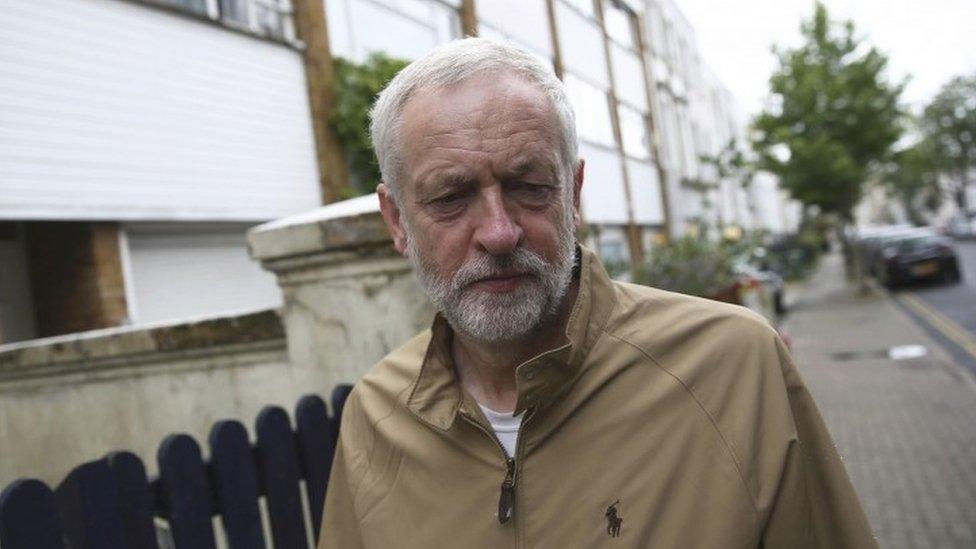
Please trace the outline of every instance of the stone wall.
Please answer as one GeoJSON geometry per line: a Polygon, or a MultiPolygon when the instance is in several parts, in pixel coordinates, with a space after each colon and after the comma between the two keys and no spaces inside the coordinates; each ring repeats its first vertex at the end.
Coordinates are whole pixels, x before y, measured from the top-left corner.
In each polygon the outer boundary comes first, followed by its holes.
{"type": "Polygon", "coordinates": [[[238,418],[250,426],[262,405],[276,403],[292,409],[300,393],[311,390],[304,374],[288,364],[281,321],[275,310],[145,329],[111,329],[0,346],[0,488],[19,477],[34,477],[56,485],[73,466],[118,449],[130,449],[139,455],[151,471],[155,471],[155,453],[159,442],[170,432],[187,432],[203,443],[213,422],[226,418],[238,418]]]}
{"type": "Polygon", "coordinates": [[[240,419],[253,434],[253,422],[261,407],[276,403],[291,412],[299,397],[312,392],[327,396],[338,382],[353,382],[378,359],[429,325],[433,313],[412,275],[408,262],[396,253],[380,217],[375,195],[336,204],[254,228],[249,235],[250,254],[277,277],[285,299],[283,309],[141,328],[115,328],[0,346],[0,488],[19,477],[35,477],[55,486],[74,465],[126,448],[140,455],[153,475],[157,445],[169,433],[185,431],[204,446],[211,424],[226,417],[240,419]]]}

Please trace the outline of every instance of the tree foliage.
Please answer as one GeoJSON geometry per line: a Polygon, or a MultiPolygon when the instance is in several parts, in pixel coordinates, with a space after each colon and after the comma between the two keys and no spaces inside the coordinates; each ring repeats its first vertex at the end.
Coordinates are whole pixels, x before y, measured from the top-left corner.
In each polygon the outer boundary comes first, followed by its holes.
{"type": "Polygon", "coordinates": [[[754,179],[753,165],[748,161],[736,138],[732,137],[717,155],[704,155],[702,161],[715,167],[719,179],[731,178],[743,187],[749,187],[754,179]]]}
{"type": "Polygon", "coordinates": [[[720,293],[735,283],[734,258],[729,246],[722,242],[700,236],[687,235],[670,241],[666,245],[654,248],[646,259],[644,264],[635,273],[635,282],[659,288],[687,294],[707,297],[720,293]]]}
{"type": "Polygon", "coordinates": [[[922,214],[923,210],[935,210],[940,206],[942,199],[942,192],[939,182],[939,162],[936,156],[932,142],[927,139],[923,139],[915,144],[894,153],[886,171],[884,181],[890,193],[902,203],[909,218],[913,224],[923,225],[927,222],[922,214]]]}
{"type": "Polygon", "coordinates": [[[966,201],[965,187],[976,169],[976,74],[967,77],[959,76],[947,83],[924,110],[921,122],[922,131],[930,144],[933,156],[939,170],[948,176],[946,182],[958,206],[965,211],[968,205],[966,201]]]}
{"type": "Polygon", "coordinates": [[[339,57],[334,59],[335,77],[335,104],[329,120],[330,126],[338,138],[344,150],[350,174],[350,188],[342,194],[347,198],[373,192],[380,179],[380,173],[369,136],[369,111],[379,93],[386,85],[408,62],[375,52],[362,65],[339,57]]]}
{"type": "MultiPolygon", "coordinates": [[[[752,184],[755,174],[753,165],[746,157],[736,138],[732,137],[716,154],[704,154],[699,156],[700,163],[713,169],[713,174],[695,178],[685,178],[682,182],[682,186],[700,194],[704,211],[711,208],[711,194],[721,189],[723,181],[729,180],[737,187],[745,189],[752,184]]],[[[703,217],[689,221],[695,222],[701,227],[707,227],[708,221],[703,217]]],[[[719,219],[720,226],[728,223],[729,219],[719,219]]]]}
{"type": "Polygon", "coordinates": [[[853,22],[840,24],[830,20],[826,8],[818,1],[813,17],[800,25],[804,43],[797,48],[781,50],[774,48],[779,66],[770,79],[771,98],[768,105],[753,122],[753,146],[759,157],[758,167],[772,172],[780,177],[781,184],[796,199],[809,206],[818,206],[823,212],[839,214],[845,220],[851,220],[853,209],[861,197],[863,184],[869,173],[889,155],[892,146],[901,136],[903,111],[898,102],[904,85],[887,83],[885,76],[888,59],[874,48],[867,47],[856,37],[853,22]]]}

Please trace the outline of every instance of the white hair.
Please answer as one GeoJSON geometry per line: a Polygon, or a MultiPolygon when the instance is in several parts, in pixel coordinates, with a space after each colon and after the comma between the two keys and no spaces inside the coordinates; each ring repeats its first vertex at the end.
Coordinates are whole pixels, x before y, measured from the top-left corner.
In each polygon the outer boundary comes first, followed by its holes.
{"type": "Polygon", "coordinates": [[[401,170],[400,141],[402,108],[417,90],[441,88],[457,84],[477,74],[508,71],[528,81],[545,94],[557,119],[564,179],[571,178],[578,159],[578,148],[574,113],[566,95],[562,82],[558,79],[552,69],[527,52],[509,44],[485,38],[466,38],[447,43],[434,49],[410,64],[397,74],[379,95],[370,113],[371,118],[370,135],[384,182],[390,189],[395,199],[399,199],[401,170]]]}

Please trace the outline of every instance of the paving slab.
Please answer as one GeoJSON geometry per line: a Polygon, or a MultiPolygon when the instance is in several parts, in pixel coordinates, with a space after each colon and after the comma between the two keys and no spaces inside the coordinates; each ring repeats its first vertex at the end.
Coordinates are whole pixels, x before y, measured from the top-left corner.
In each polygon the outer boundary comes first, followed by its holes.
{"type": "Polygon", "coordinates": [[[797,287],[794,307],[784,326],[793,339],[794,358],[821,411],[842,456],[882,548],[976,548],[976,382],[969,371],[954,363],[949,354],[882,292],[863,293],[846,282],[840,256],[828,255],[808,282],[797,287]],[[890,348],[907,345],[920,345],[926,348],[926,355],[902,360],[889,359],[890,348]]]}

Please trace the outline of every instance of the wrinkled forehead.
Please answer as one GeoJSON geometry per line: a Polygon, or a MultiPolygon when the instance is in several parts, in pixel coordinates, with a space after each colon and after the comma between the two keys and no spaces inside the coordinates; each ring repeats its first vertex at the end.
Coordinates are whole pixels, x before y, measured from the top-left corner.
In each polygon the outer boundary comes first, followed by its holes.
{"type": "Polygon", "coordinates": [[[497,109],[529,108],[535,115],[546,118],[555,118],[555,114],[548,98],[540,86],[523,76],[511,70],[501,69],[487,69],[465,77],[457,82],[444,85],[422,85],[410,93],[402,108],[402,114],[405,120],[411,110],[415,114],[425,114],[424,108],[432,105],[443,105],[448,102],[463,108],[479,108],[487,104],[497,109]]]}
{"type": "Polygon", "coordinates": [[[418,89],[407,101],[402,112],[401,140],[405,168],[412,166],[432,152],[467,151],[503,156],[519,152],[555,157],[558,153],[557,117],[545,93],[531,82],[510,73],[487,73],[473,76],[459,83],[443,87],[418,89]]]}

